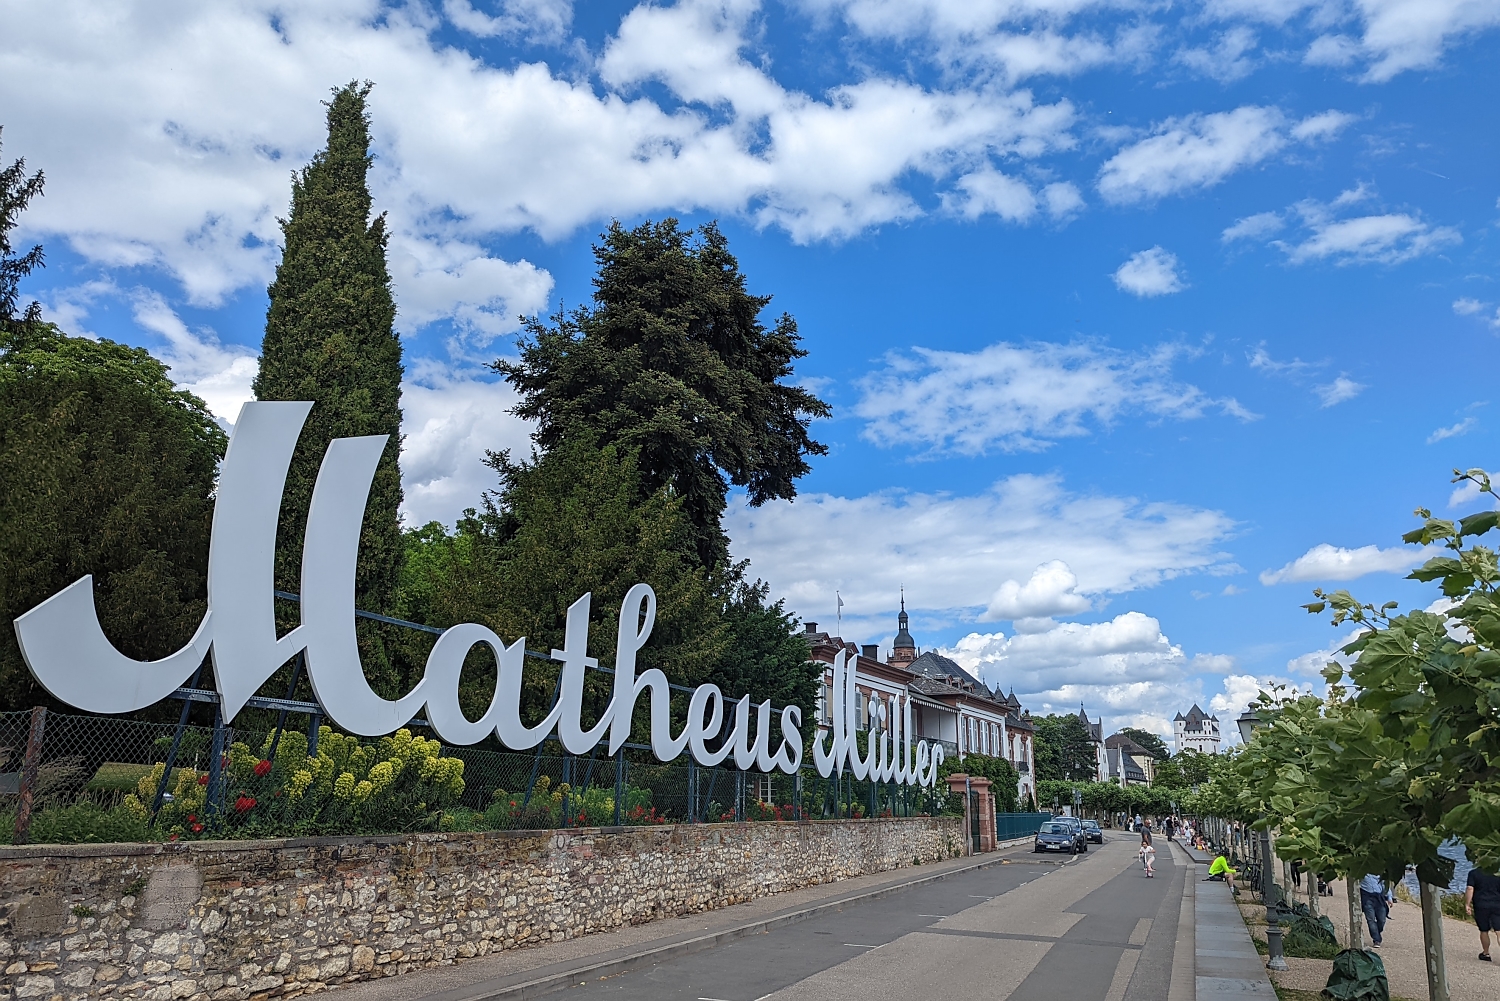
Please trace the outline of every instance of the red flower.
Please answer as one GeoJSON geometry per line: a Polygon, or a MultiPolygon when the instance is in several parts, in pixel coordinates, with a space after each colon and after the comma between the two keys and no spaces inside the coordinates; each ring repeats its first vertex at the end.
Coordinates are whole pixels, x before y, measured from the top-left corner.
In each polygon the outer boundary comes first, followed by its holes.
{"type": "Polygon", "coordinates": [[[174,841],[178,840],[179,835],[176,833],[174,833],[169,836],[169,841],[174,841]]]}
{"type": "Polygon", "coordinates": [[[193,823],[197,821],[197,817],[193,814],[189,814],[186,819],[189,823],[193,823]]]}
{"type": "Polygon", "coordinates": [[[197,781],[199,785],[207,785],[209,779],[207,774],[203,774],[198,777],[197,781]]]}
{"type": "Polygon", "coordinates": [[[235,802],[235,808],[237,812],[244,813],[253,808],[256,804],[256,800],[252,797],[244,795],[240,795],[235,802]]]}
{"type": "Polygon", "coordinates": [[[272,769],[272,763],[268,760],[261,760],[253,767],[254,774],[258,777],[263,777],[269,773],[272,769]]]}
{"type": "Polygon", "coordinates": [[[192,823],[191,828],[192,832],[197,833],[203,831],[203,825],[200,823],[192,823]]]}

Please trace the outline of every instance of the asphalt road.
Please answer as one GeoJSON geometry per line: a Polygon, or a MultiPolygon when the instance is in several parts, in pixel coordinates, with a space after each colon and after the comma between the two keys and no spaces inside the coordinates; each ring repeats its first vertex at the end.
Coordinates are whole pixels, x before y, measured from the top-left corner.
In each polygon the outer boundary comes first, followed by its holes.
{"type": "Polygon", "coordinates": [[[930,998],[1007,998],[1016,1001],[1164,1001],[1168,995],[1185,870],[1161,850],[1155,879],[1146,879],[1135,857],[1136,838],[1121,835],[1072,860],[1016,852],[1008,862],[900,892],[694,954],[570,987],[559,994],[613,999],[685,999],[689,1001],[763,1001],[770,998],[842,1001],[871,992],[900,992],[930,998]]]}

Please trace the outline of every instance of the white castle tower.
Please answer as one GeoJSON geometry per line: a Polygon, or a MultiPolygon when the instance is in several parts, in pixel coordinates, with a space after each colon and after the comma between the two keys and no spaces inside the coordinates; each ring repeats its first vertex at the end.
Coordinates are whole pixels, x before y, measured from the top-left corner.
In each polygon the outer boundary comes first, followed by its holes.
{"type": "Polygon", "coordinates": [[[1195,703],[1186,715],[1180,713],[1174,718],[1176,752],[1180,753],[1185,750],[1191,750],[1206,754],[1218,754],[1220,747],[1219,722],[1216,717],[1207,715],[1195,703]]]}

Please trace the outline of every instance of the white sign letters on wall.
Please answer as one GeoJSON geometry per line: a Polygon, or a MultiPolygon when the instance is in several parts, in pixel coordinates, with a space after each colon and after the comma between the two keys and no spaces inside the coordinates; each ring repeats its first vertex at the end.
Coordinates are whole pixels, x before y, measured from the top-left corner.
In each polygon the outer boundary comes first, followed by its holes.
{"type": "MultiPolygon", "coordinates": [[[[550,652],[562,665],[558,701],[544,721],[527,728],[519,717],[526,638],[508,644],[482,624],[460,624],[443,631],[428,656],[423,677],[408,694],[388,701],[370,689],[361,666],[355,632],[355,567],[364,506],[387,436],[335,439],[327,448],[312,494],[303,549],[300,626],[277,638],[273,606],[275,537],[283,487],[299,433],[313,404],[304,402],[253,402],[245,404],[233,431],[218,482],[209,554],[208,611],[188,644],[161,660],[140,663],[118,652],[103,633],[93,604],[92,577],[87,575],[14,620],[21,651],[35,678],[57,699],[89,711],[114,714],[139,710],[169,696],[210,656],[224,720],[229,721],[282,664],[302,652],[317,700],[330,720],[351,733],[370,737],[395,731],[424,709],[439,737],[458,746],[476,743],[492,735],[514,750],[534,748],[554,732],[569,753],[585,754],[607,736],[611,755],[627,741],[637,700],[649,690],[650,740],[656,758],[668,762],[688,748],[698,763],[713,767],[732,757],[737,768],[795,773],[803,756],[799,707],[783,707],[773,748],[773,712],[769,700],[753,708],[748,695],[731,704],[715,684],[700,685],[692,694],[685,726],[671,734],[669,679],[657,668],[636,673],[636,658],[655,625],[656,595],[646,583],[630,588],[619,612],[613,697],[592,729],[580,725],[585,671],[599,662],[587,654],[591,594],[584,594],[568,608],[563,649],[550,652]],[[491,648],[499,667],[495,692],[484,716],[470,722],[458,706],[458,681],[466,653],[480,643],[491,648]],[[727,722],[733,729],[712,751],[727,722]]],[[[863,759],[855,743],[856,673],[841,650],[834,663],[833,723],[814,743],[814,765],[825,778],[848,767],[856,778],[927,786],[934,783],[943,749],[911,740],[911,705],[884,704],[890,725],[870,735],[863,759]]]]}

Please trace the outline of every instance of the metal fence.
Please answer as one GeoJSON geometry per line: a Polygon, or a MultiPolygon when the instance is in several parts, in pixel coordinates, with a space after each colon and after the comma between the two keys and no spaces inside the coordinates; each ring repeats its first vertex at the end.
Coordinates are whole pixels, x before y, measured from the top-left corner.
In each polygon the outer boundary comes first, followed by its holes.
{"type": "MultiPolygon", "coordinates": [[[[629,747],[618,754],[569,755],[552,739],[530,754],[443,745],[438,756],[463,761],[462,790],[437,810],[340,827],[283,810],[280,830],[270,823],[235,823],[236,790],[228,772],[231,747],[243,743],[257,757],[278,757],[271,748],[285,743],[298,755],[316,752],[319,718],[309,730],[256,730],[139,721],[125,718],[59,714],[37,711],[0,713],[0,821],[20,844],[35,830],[56,833],[60,817],[80,817],[66,840],[117,840],[170,837],[157,817],[186,776],[204,786],[205,812],[221,819],[199,831],[174,828],[181,836],[258,837],[279,834],[362,832],[373,833],[423,830],[546,829],[560,827],[732,821],[805,820],[938,814],[948,806],[946,791],[856,780],[848,773],[826,779],[807,766],[795,775],[702,767],[693,762],[662,764],[645,748],[629,747]],[[131,794],[150,814],[131,828],[126,811],[131,794]]],[[[282,769],[279,765],[261,784],[266,796],[282,796],[297,765],[282,769]]]]}
{"type": "Polygon", "coordinates": [[[1051,813],[1004,813],[996,815],[996,837],[998,841],[1012,840],[1035,834],[1043,823],[1053,818],[1051,813]]]}

